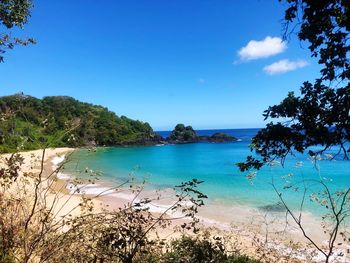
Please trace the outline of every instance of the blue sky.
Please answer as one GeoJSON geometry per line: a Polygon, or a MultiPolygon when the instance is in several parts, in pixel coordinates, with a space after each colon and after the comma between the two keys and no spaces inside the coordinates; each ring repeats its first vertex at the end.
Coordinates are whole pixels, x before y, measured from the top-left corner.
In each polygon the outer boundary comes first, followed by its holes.
{"type": "Polygon", "coordinates": [[[198,129],[209,128],[263,127],[262,111],[270,105],[276,104],[284,98],[288,91],[297,91],[304,80],[311,80],[317,76],[318,68],[316,61],[310,57],[306,44],[299,43],[295,36],[287,43],[281,42],[282,30],[281,22],[284,6],[276,0],[216,0],[178,0],[174,1],[154,0],[150,1],[142,0],[121,1],[117,0],[34,0],[35,6],[29,23],[19,35],[36,37],[37,45],[24,48],[20,47],[6,53],[5,63],[0,65],[0,94],[7,95],[21,91],[37,97],[53,95],[67,95],[83,101],[105,106],[118,114],[149,122],[155,130],[167,130],[181,122],[198,129]]]}

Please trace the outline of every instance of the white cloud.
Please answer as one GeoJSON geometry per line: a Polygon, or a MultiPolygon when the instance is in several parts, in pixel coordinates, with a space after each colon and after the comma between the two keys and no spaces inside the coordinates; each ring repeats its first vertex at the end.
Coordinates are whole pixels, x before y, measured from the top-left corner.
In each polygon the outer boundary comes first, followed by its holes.
{"type": "Polygon", "coordinates": [[[268,36],[263,40],[259,41],[253,40],[249,41],[247,45],[241,48],[238,52],[238,54],[241,60],[252,60],[256,59],[269,57],[283,52],[287,47],[287,46],[286,42],[282,41],[282,39],[278,37],[272,37],[268,36]]]}
{"type": "Polygon", "coordinates": [[[310,64],[307,61],[303,60],[291,61],[287,59],[284,59],[277,62],[276,62],[264,67],[263,69],[267,74],[271,75],[280,74],[298,69],[298,68],[302,68],[310,64]]]}

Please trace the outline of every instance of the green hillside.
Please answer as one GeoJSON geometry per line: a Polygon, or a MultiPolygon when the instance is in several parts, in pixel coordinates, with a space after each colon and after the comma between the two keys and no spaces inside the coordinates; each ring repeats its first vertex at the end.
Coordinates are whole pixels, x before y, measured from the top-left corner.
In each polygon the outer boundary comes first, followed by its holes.
{"type": "Polygon", "coordinates": [[[154,144],[160,140],[159,136],[155,134],[149,124],[139,121],[130,119],[124,116],[119,117],[113,112],[104,107],[81,102],[70,97],[64,96],[57,96],[45,97],[41,99],[21,94],[17,94],[12,96],[0,97],[0,152],[10,152],[18,149],[23,150],[30,150],[40,148],[44,146],[55,147],[69,146],[73,147],[82,146],[102,146],[125,145],[143,145],[154,144]]]}

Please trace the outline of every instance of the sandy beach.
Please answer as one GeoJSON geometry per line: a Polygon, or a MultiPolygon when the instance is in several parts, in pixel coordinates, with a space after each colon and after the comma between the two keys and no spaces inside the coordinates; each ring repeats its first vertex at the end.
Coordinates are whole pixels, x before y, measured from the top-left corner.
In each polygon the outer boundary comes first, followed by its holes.
{"type": "MultiPolygon", "coordinates": [[[[224,210],[214,206],[205,206],[199,210],[199,217],[204,228],[208,228],[215,235],[226,236],[236,248],[250,255],[256,256],[260,248],[272,248],[283,256],[289,255],[295,258],[296,262],[305,260],[302,256],[302,250],[313,250],[306,245],[300,231],[295,224],[286,225],[285,214],[281,213],[268,213],[240,205],[233,205],[224,210]]],[[[122,207],[129,202],[136,201],[143,198],[153,196],[157,193],[150,191],[144,191],[136,198],[134,193],[128,190],[122,189],[114,190],[112,184],[106,181],[100,181],[96,184],[90,182],[80,183],[81,190],[79,194],[72,186],[72,176],[61,172],[65,162],[69,161],[70,155],[76,149],[70,148],[58,148],[54,149],[46,149],[43,161],[43,177],[47,178],[48,185],[52,188],[47,198],[48,206],[53,207],[52,212],[57,220],[69,214],[73,216],[80,215],[81,191],[92,199],[96,213],[102,209],[114,210],[122,207]]],[[[43,155],[43,150],[37,150],[20,153],[24,158],[24,163],[21,169],[22,174],[28,172],[39,173],[41,169],[40,165],[43,155]]],[[[318,231],[320,222],[310,214],[306,213],[303,216],[306,230],[318,243],[327,238],[322,231],[318,231]]],[[[170,189],[161,193],[159,200],[150,203],[149,208],[152,213],[163,213],[174,200],[172,197],[174,193],[170,189]]],[[[166,231],[162,230],[161,237],[166,238],[175,237],[171,228],[166,231]]],[[[322,255],[315,255],[314,261],[322,261],[322,255]]],[[[175,221],[174,226],[182,223],[184,219],[175,221]]],[[[343,247],[339,252],[345,252],[348,247],[343,247]]],[[[168,217],[175,217],[180,216],[169,213],[168,217]]],[[[10,155],[1,155],[2,160],[10,155]]]]}

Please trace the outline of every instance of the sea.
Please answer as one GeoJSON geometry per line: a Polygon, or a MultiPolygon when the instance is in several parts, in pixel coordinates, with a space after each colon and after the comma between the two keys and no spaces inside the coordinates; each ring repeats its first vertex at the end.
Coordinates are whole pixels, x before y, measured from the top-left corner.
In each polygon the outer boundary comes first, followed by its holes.
{"type": "MultiPolygon", "coordinates": [[[[328,155],[316,162],[305,155],[289,156],[283,164],[276,162],[254,173],[248,172],[240,172],[236,164],[245,160],[248,155],[252,154],[249,147],[252,138],[260,129],[218,129],[216,130],[197,130],[198,135],[211,135],[218,132],[222,132],[236,137],[239,141],[224,143],[192,143],[188,144],[121,147],[104,147],[98,148],[94,151],[83,149],[77,151],[73,154],[71,163],[66,166],[66,172],[75,176],[84,176],[84,171],[91,170],[99,173],[101,179],[115,185],[132,178],[145,183],[145,190],[153,190],[166,191],[184,182],[194,179],[200,180],[199,190],[209,197],[204,202],[210,207],[220,207],[221,213],[233,213],[229,208],[236,205],[257,209],[263,211],[284,212],[281,199],[294,211],[302,210],[318,216],[329,212],[326,204],[321,205],[325,189],[324,184],[328,187],[332,193],[340,192],[350,187],[349,175],[350,171],[350,161],[344,160],[341,155],[331,159],[328,155]]],[[[159,134],[166,138],[171,131],[160,131],[159,134]]],[[[327,152],[334,155],[338,151],[337,147],[327,152]]]]}

